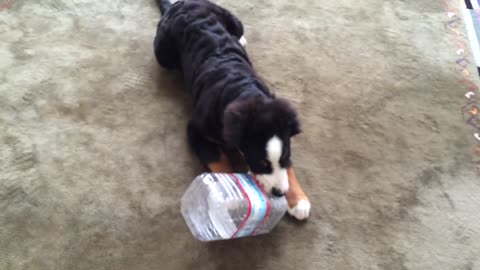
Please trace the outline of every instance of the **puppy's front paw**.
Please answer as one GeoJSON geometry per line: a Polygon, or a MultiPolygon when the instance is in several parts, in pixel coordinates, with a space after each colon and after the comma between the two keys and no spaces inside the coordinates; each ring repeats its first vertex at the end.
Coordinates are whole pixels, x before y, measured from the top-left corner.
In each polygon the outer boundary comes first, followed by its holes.
{"type": "Polygon", "coordinates": [[[246,47],[247,43],[247,41],[245,37],[243,36],[239,39],[239,43],[244,47],[246,47]]]}
{"type": "Polygon", "coordinates": [[[288,213],[292,216],[299,220],[303,220],[309,217],[311,206],[310,202],[308,200],[302,199],[298,201],[296,205],[291,208],[289,206],[288,211],[288,213]]]}

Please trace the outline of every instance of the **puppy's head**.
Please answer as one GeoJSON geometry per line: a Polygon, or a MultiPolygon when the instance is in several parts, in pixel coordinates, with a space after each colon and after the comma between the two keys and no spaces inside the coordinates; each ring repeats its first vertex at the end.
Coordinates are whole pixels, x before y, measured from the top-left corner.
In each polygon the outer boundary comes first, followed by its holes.
{"type": "Polygon", "coordinates": [[[289,188],[288,182],[287,169],[291,164],[290,157],[290,138],[300,133],[300,125],[295,111],[288,102],[280,99],[267,100],[262,98],[232,102],[227,108],[224,113],[224,118],[223,137],[225,142],[230,145],[238,148],[242,152],[251,171],[262,184],[266,192],[271,192],[275,195],[283,195],[289,188]]]}

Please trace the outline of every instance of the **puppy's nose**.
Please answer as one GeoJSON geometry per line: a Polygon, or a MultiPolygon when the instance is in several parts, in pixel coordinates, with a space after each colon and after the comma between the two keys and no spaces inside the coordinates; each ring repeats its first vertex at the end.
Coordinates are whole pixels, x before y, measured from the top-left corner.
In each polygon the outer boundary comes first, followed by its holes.
{"type": "Polygon", "coordinates": [[[272,188],[272,194],[277,197],[281,197],[284,196],[284,193],[283,193],[276,188],[272,188]]]}

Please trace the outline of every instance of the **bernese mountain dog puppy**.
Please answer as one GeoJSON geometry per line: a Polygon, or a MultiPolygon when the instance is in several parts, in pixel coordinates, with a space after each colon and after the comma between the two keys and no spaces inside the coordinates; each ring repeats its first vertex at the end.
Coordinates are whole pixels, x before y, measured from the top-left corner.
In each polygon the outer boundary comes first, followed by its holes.
{"type": "Polygon", "coordinates": [[[225,153],[227,149],[237,149],[243,156],[251,172],[261,184],[266,192],[278,196],[286,196],[289,207],[288,212],[298,220],[307,219],[310,211],[310,202],[298,183],[291,160],[290,138],[300,133],[300,125],[296,112],[288,102],[275,97],[262,79],[258,76],[253,68],[245,49],[244,27],[239,19],[227,10],[207,0],[186,0],[178,1],[173,4],[168,0],[157,0],[162,14],[157,30],[154,42],[154,53],[159,64],[167,69],[180,71],[187,86],[193,95],[194,107],[192,118],[189,122],[187,133],[190,146],[201,161],[212,173],[233,173],[231,163],[225,153]]]}

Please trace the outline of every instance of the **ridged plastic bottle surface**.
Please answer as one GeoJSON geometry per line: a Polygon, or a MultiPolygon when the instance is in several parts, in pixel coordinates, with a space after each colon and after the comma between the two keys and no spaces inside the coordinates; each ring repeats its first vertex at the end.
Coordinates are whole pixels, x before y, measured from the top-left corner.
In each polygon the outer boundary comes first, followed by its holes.
{"type": "Polygon", "coordinates": [[[265,234],[271,231],[285,214],[287,209],[287,203],[285,197],[279,197],[267,196],[260,187],[258,183],[250,175],[244,174],[219,174],[205,173],[195,178],[193,182],[181,198],[181,212],[190,230],[195,237],[202,241],[209,241],[251,236],[256,235],[265,234]]]}

